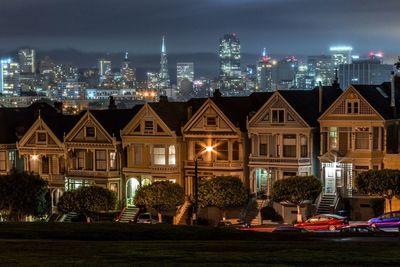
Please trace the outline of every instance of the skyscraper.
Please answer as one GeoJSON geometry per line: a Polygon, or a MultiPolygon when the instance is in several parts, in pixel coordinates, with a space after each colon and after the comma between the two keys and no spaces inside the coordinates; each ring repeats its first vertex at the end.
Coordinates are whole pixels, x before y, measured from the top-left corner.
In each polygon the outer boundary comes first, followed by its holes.
{"type": "Polygon", "coordinates": [[[122,85],[123,87],[132,88],[134,87],[136,79],[136,69],[131,66],[131,62],[128,57],[128,52],[126,52],[125,55],[124,59],[121,66],[121,71],[120,69],[121,75],[122,85]]]}
{"type": "Polygon", "coordinates": [[[109,60],[102,59],[98,61],[99,72],[99,76],[103,76],[111,73],[112,68],[111,61],[109,60]]]}
{"type": "Polygon", "coordinates": [[[313,78],[313,83],[312,87],[316,86],[321,82],[323,86],[324,85],[331,85],[332,83],[335,71],[333,65],[332,56],[328,55],[319,55],[317,56],[309,56],[307,60],[307,61],[309,76],[313,78]]]}
{"type": "Polygon", "coordinates": [[[222,83],[220,88],[223,90],[230,91],[235,90],[239,86],[241,73],[240,64],[241,55],[240,54],[240,42],[235,33],[234,33],[224,35],[224,37],[220,39],[219,50],[220,68],[219,72],[219,77],[222,83]]]}
{"type": "Polygon", "coordinates": [[[184,63],[182,62],[178,62],[177,65],[177,85],[178,91],[181,87],[181,82],[184,80],[188,80],[188,81],[193,83],[194,77],[194,63],[192,62],[188,62],[184,63]]]}
{"type": "Polygon", "coordinates": [[[267,56],[266,52],[266,48],[264,48],[263,51],[262,55],[259,60],[257,66],[257,91],[271,91],[272,89],[272,69],[273,65],[271,61],[271,58],[267,56]]]}
{"type": "Polygon", "coordinates": [[[342,64],[350,64],[351,62],[351,53],[353,48],[349,46],[333,46],[329,48],[332,56],[333,67],[334,69],[338,69],[339,65],[342,64]]]}
{"type": "Polygon", "coordinates": [[[24,48],[26,49],[20,49],[18,53],[20,70],[21,73],[32,74],[36,72],[36,53],[34,49],[24,48]]]}
{"type": "Polygon", "coordinates": [[[162,89],[169,88],[170,86],[170,81],[168,67],[168,63],[166,49],[165,42],[165,38],[163,35],[162,39],[161,54],[160,66],[159,79],[159,88],[162,89]]]}
{"type": "Polygon", "coordinates": [[[15,62],[14,61],[13,63],[11,59],[4,59],[0,60],[0,93],[4,95],[11,95],[16,96],[20,94],[20,72],[19,63],[15,62]]]}
{"type": "Polygon", "coordinates": [[[391,80],[391,73],[393,70],[393,65],[386,64],[382,64],[382,56],[378,53],[370,53],[369,58],[367,59],[359,59],[355,60],[350,64],[343,64],[339,65],[338,74],[339,72],[339,82],[342,88],[347,88],[351,84],[380,84],[391,80]]]}

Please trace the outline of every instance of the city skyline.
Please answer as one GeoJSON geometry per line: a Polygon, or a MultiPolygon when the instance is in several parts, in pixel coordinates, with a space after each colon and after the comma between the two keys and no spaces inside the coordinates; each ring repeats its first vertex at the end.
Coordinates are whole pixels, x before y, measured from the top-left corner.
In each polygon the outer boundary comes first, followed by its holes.
{"type": "Polygon", "coordinates": [[[155,0],[138,3],[130,3],[120,0],[111,2],[105,1],[85,2],[73,0],[64,0],[56,1],[40,0],[33,3],[8,0],[1,4],[5,11],[0,20],[0,52],[6,52],[18,47],[33,47],[46,50],[72,48],[87,52],[110,52],[127,51],[136,54],[156,53],[159,49],[159,37],[166,34],[170,54],[178,53],[217,52],[218,38],[228,32],[236,32],[241,40],[243,53],[259,53],[265,46],[269,54],[324,54],[330,45],[352,45],[360,53],[366,53],[372,49],[382,50],[391,55],[396,53],[396,44],[400,39],[396,25],[398,21],[395,14],[400,7],[399,1],[390,0],[382,3],[371,0],[363,1],[336,1],[324,2],[313,0],[262,1],[258,0],[244,1],[228,1],[220,0],[196,2],[192,1],[173,0],[168,2],[155,0]],[[375,19],[369,19],[373,13],[375,19]],[[42,14],[38,20],[37,14],[42,14]]]}

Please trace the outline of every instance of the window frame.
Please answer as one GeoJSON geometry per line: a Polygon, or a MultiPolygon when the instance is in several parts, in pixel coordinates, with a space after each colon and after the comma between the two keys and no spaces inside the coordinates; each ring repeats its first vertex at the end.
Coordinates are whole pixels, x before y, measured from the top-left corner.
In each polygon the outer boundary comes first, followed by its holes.
{"type": "Polygon", "coordinates": [[[85,137],[88,138],[95,138],[96,136],[96,128],[93,126],[85,126],[85,137]],[[93,135],[88,135],[88,129],[93,129],[93,135]]]}
{"type": "Polygon", "coordinates": [[[276,124],[284,124],[286,121],[286,113],[285,109],[279,108],[275,108],[277,109],[271,109],[271,123],[276,124]],[[274,119],[274,114],[276,111],[276,122],[274,119]]]}

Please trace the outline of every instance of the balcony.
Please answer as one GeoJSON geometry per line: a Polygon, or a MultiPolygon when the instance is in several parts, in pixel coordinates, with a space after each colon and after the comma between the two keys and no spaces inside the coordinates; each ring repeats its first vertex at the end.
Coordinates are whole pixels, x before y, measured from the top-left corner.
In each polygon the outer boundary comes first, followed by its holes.
{"type": "Polygon", "coordinates": [[[250,156],[249,161],[250,159],[249,165],[256,164],[264,164],[283,165],[289,165],[287,164],[296,165],[307,165],[311,164],[311,162],[310,158],[279,158],[275,157],[271,158],[272,157],[267,158],[263,157],[258,157],[250,156]]]}
{"type": "MultiPolygon", "coordinates": [[[[212,169],[216,168],[223,169],[239,169],[243,168],[243,163],[241,162],[222,162],[214,161],[216,162],[202,161],[198,161],[198,168],[208,168],[212,169]]],[[[194,161],[185,161],[185,168],[194,168],[195,164],[194,161]]]]}
{"type": "Polygon", "coordinates": [[[68,170],[67,175],[73,177],[84,177],[97,178],[97,177],[104,178],[120,177],[120,172],[118,171],[103,171],[83,170],[68,170]]]}
{"type": "Polygon", "coordinates": [[[50,186],[52,184],[64,184],[65,182],[65,175],[63,174],[43,174],[43,172],[40,176],[44,179],[49,182],[50,186]]]}

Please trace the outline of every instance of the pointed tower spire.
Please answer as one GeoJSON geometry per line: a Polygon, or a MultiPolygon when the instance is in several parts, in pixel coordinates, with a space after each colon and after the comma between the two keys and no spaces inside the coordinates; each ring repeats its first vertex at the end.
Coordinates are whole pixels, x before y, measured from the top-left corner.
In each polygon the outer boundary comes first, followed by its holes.
{"type": "Polygon", "coordinates": [[[128,61],[128,52],[126,50],[124,60],[127,61],[128,61]]]}
{"type": "Polygon", "coordinates": [[[161,53],[166,53],[165,42],[165,37],[163,34],[162,38],[162,42],[161,53]]]}
{"type": "Polygon", "coordinates": [[[265,57],[266,55],[266,48],[264,47],[263,49],[262,56],[265,57]]]}

